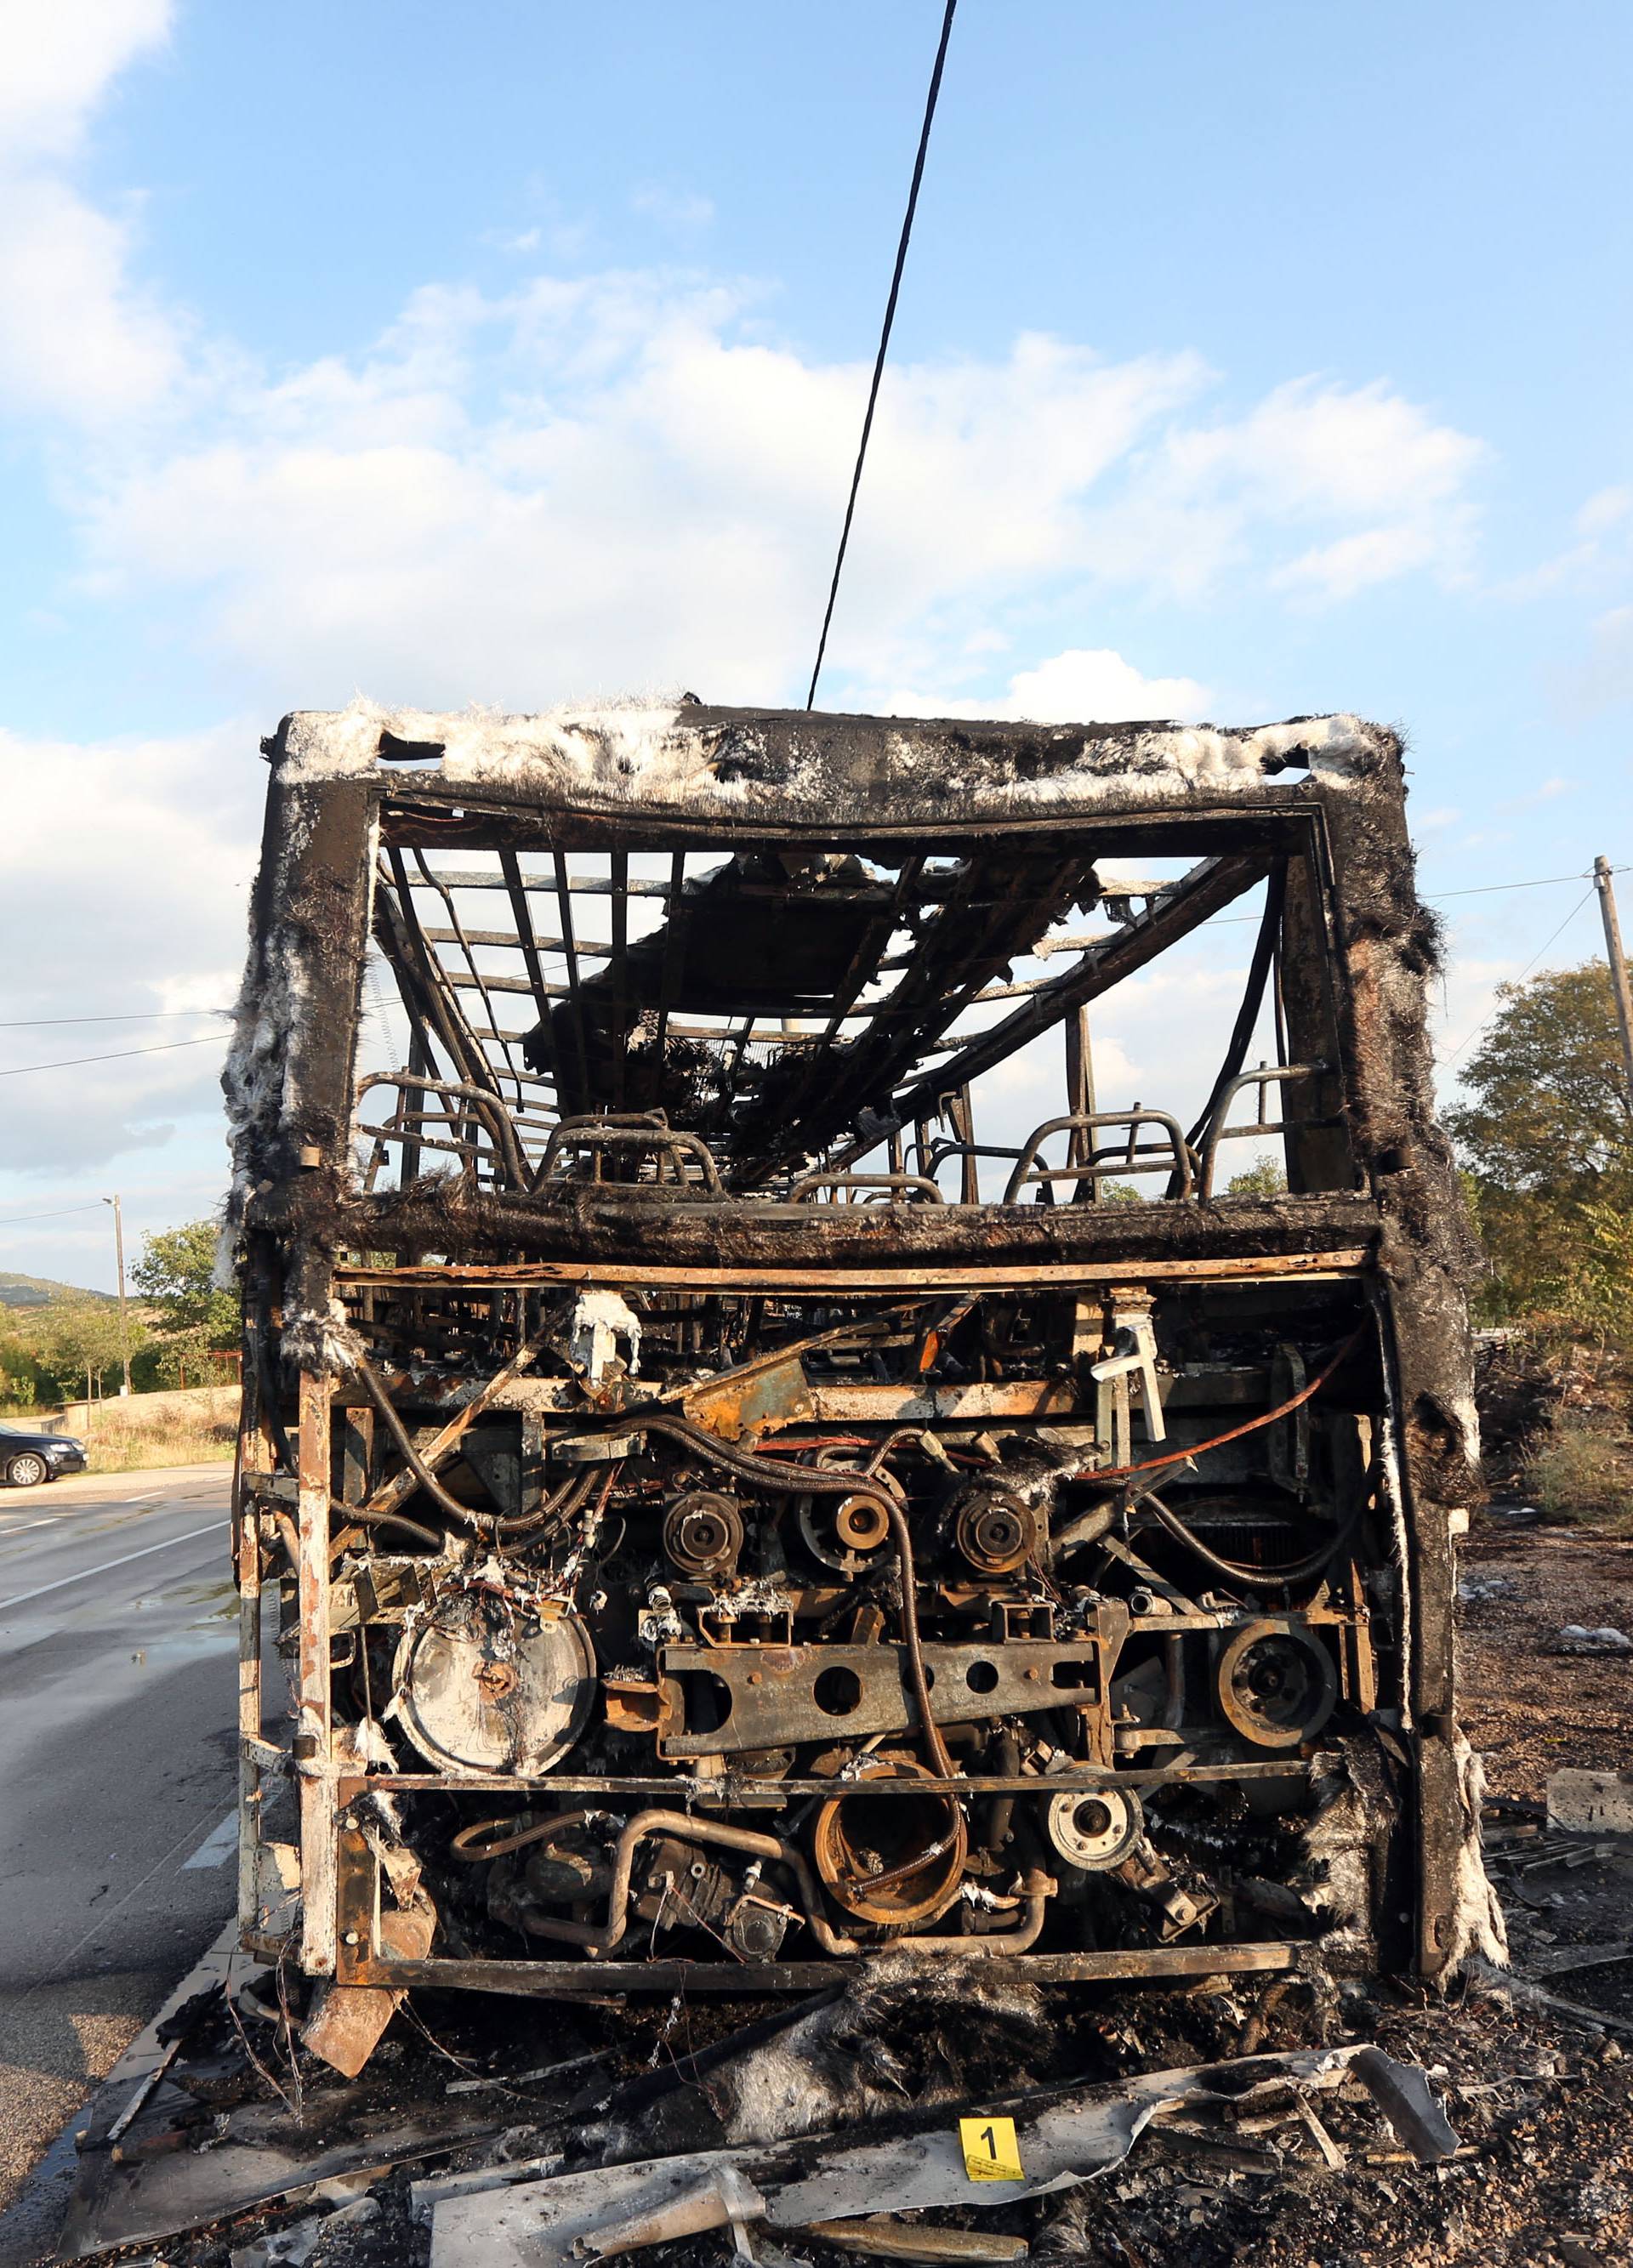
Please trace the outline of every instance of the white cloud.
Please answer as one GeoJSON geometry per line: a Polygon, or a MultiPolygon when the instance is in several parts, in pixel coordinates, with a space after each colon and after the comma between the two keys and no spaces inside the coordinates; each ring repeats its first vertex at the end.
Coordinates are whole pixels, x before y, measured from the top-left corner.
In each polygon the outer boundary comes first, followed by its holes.
{"type": "Polygon", "coordinates": [[[711,199],[698,193],[680,191],[655,185],[637,189],[629,199],[632,210],[655,222],[661,228],[677,236],[695,235],[713,222],[715,209],[711,199]]]}
{"type": "Polygon", "coordinates": [[[1599,615],[1591,625],[1590,652],[1569,676],[1567,690],[1573,706],[1588,715],[1633,701],[1633,603],[1613,608],[1599,615]]]}
{"type": "Polygon", "coordinates": [[[168,33],[174,12],[172,0],[51,0],[48,5],[31,4],[31,0],[12,0],[0,26],[0,164],[70,156],[80,141],[88,116],[118,73],[138,56],[162,44],[168,33]]]}
{"type": "MultiPolygon", "coordinates": [[[[757,289],[673,270],[537,278],[497,299],[454,286],[422,290],[367,356],[323,359],[268,386],[233,377],[182,446],[115,469],[89,504],[95,569],[114,594],[168,582],[199,594],[199,628],[284,701],[341,702],[361,684],[398,700],[521,703],[626,685],[683,681],[713,700],[787,697],[808,666],[867,383],[864,365],[822,364],[767,337],[757,289]]],[[[1195,418],[1211,374],[1188,353],[1108,362],[1081,345],[1027,334],[1003,357],[898,367],[883,389],[830,651],[829,696],[868,684],[953,686],[986,709],[976,654],[1002,644],[1005,607],[1061,581],[1201,588],[1226,571],[1339,596],[1393,574],[1447,571],[1463,535],[1478,446],[1382,388],[1283,387],[1235,422],[1195,418]]],[[[1086,647],[1016,680],[1016,714],[1049,701],[1102,715],[1195,712],[1201,693],[1189,679],[1144,685],[1116,657],[1086,647]]]]}
{"type": "Polygon", "coordinates": [[[1270,587],[1302,591],[1313,599],[1341,600],[1380,581],[1425,570],[1449,579],[1464,573],[1474,528],[1470,488],[1487,455],[1482,442],[1440,423],[1381,380],[1353,387],[1306,377],[1280,385],[1241,417],[1169,429],[1157,449],[1136,464],[1128,495],[1107,510],[1095,534],[1101,571],[1145,581],[1176,596],[1195,599],[1225,574],[1260,567],[1270,587]],[[1292,540],[1299,545],[1291,556],[1270,557],[1292,540]],[[1319,532],[1319,541],[1299,541],[1307,530],[1319,532]]]}
{"type": "Polygon", "coordinates": [[[82,744],[28,740],[0,731],[0,796],[7,818],[0,836],[0,941],[11,1018],[152,1016],[153,1020],[39,1024],[0,1032],[0,1069],[95,1057],[119,1058],[4,1079],[0,1123],[0,1172],[57,1175],[169,1142],[180,1120],[218,1114],[219,1045],[174,1046],[214,1027],[173,1012],[230,1005],[236,993],[265,776],[250,729],[225,727],[184,739],[82,744]]]}
{"type": "Polygon", "coordinates": [[[88,119],[119,71],[166,40],[171,19],[170,0],[55,0],[51,6],[11,5],[0,29],[0,398],[55,418],[102,424],[146,411],[179,385],[184,375],[184,342],[176,326],[128,276],[132,234],[127,223],[95,208],[74,188],[65,169],[82,139],[88,119]]]}
{"type": "Polygon", "coordinates": [[[1633,487],[1623,484],[1604,488],[1588,498],[1576,516],[1577,529],[1585,537],[1599,537],[1615,528],[1625,526],[1633,517],[1633,487]]]}
{"type": "Polygon", "coordinates": [[[1041,721],[1089,720],[1112,722],[1158,718],[1198,719],[1203,716],[1212,699],[1205,687],[1186,677],[1147,678],[1112,650],[1069,650],[1011,679],[1005,705],[1006,713],[1041,721]]]}
{"type": "Polygon", "coordinates": [[[98,423],[149,408],[178,384],[183,374],[182,350],[173,324],[125,279],[129,232],[47,173],[0,179],[0,304],[7,311],[0,329],[0,393],[14,403],[61,417],[98,423]]]}
{"type": "MultiPolygon", "coordinates": [[[[0,99],[0,391],[33,409],[98,427],[100,448],[76,466],[75,499],[92,531],[92,585],[114,596],[186,591],[201,638],[231,654],[277,699],[343,700],[362,681],[397,699],[532,701],[585,688],[683,678],[717,698],[786,696],[804,672],[866,390],[867,365],[820,362],[769,332],[764,287],[663,269],[533,278],[495,298],[454,282],[422,287],[371,350],[266,377],[144,293],[132,276],[129,222],[86,202],[69,174],[86,122],[120,70],[159,48],[170,28],[169,0],[70,0],[10,29],[12,70],[0,99]]],[[[1290,381],[1233,416],[1202,409],[1216,379],[1194,353],[1105,360],[1082,344],[1028,333],[1002,355],[891,367],[882,397],[831,647],[837,682],[938,682],[1012,601],[1051,582],[1201,593],[1226,574],[1333,600],[1402,574],[1452,572],[1467,539],[1479,446],[1385,386],[1290,381]]],[[[675,232],[704,225],[707,200],[660,183],[633,192],[635,208],[675,232]]],[[[1106,688],[1102,664],[1096,705],[1136,698],[1137,687],[1106,688]]],[[[519,252],[552,244],[553,225],[511,239],[519,252]]],[[[1184,709],[1188,682],[1159,705],[1184,709]]]]}
{"type": "Polygon", "coordinates": [[[1201,683],[1185,677],[1148,677],[1111,649],[1070,649],[1012,677],[1004,695],[961,697],[899,689],[868,696],[869,707],[890,715],[1006,718],[1042,722],[1113,722],[1202,718],[1213,697],[1201,683]]]}

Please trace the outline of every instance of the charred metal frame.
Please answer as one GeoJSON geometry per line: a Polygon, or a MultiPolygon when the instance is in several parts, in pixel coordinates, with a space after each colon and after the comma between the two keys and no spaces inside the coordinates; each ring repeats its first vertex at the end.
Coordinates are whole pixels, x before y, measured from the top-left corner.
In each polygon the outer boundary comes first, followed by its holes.
{"type": "MultiPolygon", "coordinates": [[[[338,1673],[361,1660],[421,1578],[385,1534],[499,1408],[521,1411],[520,1505],[543,1499],[544,1456],[660,1436],[661,1413],[745,1456],[791,1425],[834,1443],[938,1426],[955,1444],[1076,1423],[1080,1474],[1161,1456],[1164,1414],[1184,1416],[1186,1377],[1154,1367],[1151,1302],[1242,1295],[1244,1318],[1305,1300],[1349,1329],[1356,1394],[1373,1395],[1377,1521],[1390,1528],[1397,1690],[1377,1690],[1365,1586],[1305,1618],[1331,1624],[1345,1707],[1400,1816],[1375,1854],[1412,1913],[1410,1946],[1379,1938],[1366,1955],[1440,1980],[1483,1933],[1476,1803],[1452,1690],[1453,1538],[1474,1479],[1463,1225],[1447,1147],[1434,1123],[1422,998],[1434,933],[1415,895],[1399,744],[1356,719],[1306,719],[1255,733],[925,723],[688,707],[648,720],[288,718],[276,735],[244,1000],[226,1085],[236,1150],[233,1229],[246,1302],[245,1403],[233,1547],[240,1599],[240,1925],[245,1942],[381,2002],[417,1983],[546,1993],[625,1989],[794,1990],[840,1972],[829,1960],[519,1959],[432,1947],[419,1860],[392,1804],[485,1793],[664,1802],[706,1822],[831,1797],[835,1780],[663,1745],[666,1678],[606,1681],[609,1721],[653,1733],[659,1771],[406,1771],[334,1706],[338,1673]],[[1243,1009],[1205,1114],[1190,1134],[1156,1109],[1096,1110],[1087,1006],[1262,882],[1268,900],[1243,1009]],[[925,1383],[809,1375],[787,1346],[656,1396],[633,1385],[634,1359],[519,1381],[550,1311],[582,1291],[652,1302],[683,1351],[679,1307],[848,1311],[847,1345],[907,1315],[925,1383]],[[1105,1334],[1051,1377],[932,1379],[935,1345],[986,1299],[1046,1294],[1105,1334]],[[979,1141],[971,1086],[1053,1027],[1066,1033],[1066,1112],[1020,1145],[979,1141]],[[1215,1153],[1241,1092],[1257,1094],[1249,1131],[1284,1139],[1287,1196],[1217,1198],[1215,1153]],[[388,963],[411,1026],[407,1063],[358,1080],[363,968],[372,944],[388,963]],[[288,1749],[264,1738],[262,1598],[275,1581],[284,1597],[294,1709],[288,1749]],[[1094,861],[1191,860],[1176,881],[1103,886],[1094,861]],[[1280,1061],[1250,1070],[1243,1059],[1269,977],[1280,1061]],[[295,1845],[263,1832],[263,1810],[287,1772],[299,1791],[295,1845]],[[1116,1179],[1162,1167],[1169,1181],[1145,1205],[1102,1203],[1116,1179]],[[417,1408],[417,1466],[393,1451],[401,1406],[417,1408]],[[1097,903],[1112,924],[1087,938],[1055,932],[1097,903]],[[416,1388],[410,1373],[434,1341],[446,1375],[416,1388]],[[981,1200],[981,1160],[1000,1165],[1003,1201],[981,1200]],[[584,898],[610,900],[605,935],[585,928],[584,898]],[[473,923],[474,893],[508,925],[473,923]]],[[[1005,1953],[1001,1934],[972,1938],[986,1970],[1057,1981],[1296,1967],[1312,1938],[1236,1931],[1198,1942],[1005,1953]]],[[[1321,1744],[1272,1760],[1139,1767],[1140,1729],[1120,1764],[1068,1760],[1051,1791],[1309,1784],[1321,1744]]],[[[1038,1795],[1038,1769],[948,1773],[914,1778],[915,1798],[1038,1795]]],[[[909,1691],[920,1641],[885,1646],[876,1627],[856,1642],[897,1662],[887,1731],[935,1741],[909,1691]]],[[[1241,1626],[1168,1586],[1140,1624],[1154,1640],[1241,1626]]],[[[997,1585],[991,1608],[1023,1675],[1023,1605],[997,1585]]],[[[1089,1659],[1090,1636],[1043,1649],[1089,1659]]]]}

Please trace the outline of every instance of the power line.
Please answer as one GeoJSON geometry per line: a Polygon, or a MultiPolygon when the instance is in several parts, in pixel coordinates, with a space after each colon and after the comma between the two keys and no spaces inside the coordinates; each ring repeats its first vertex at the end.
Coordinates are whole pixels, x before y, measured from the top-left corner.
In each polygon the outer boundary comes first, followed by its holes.
{"type": "MultiPolygon", "coordinates": [[[[1422,902],[1428,903],[1438,903],[1449,898],[1469,895],[1489,894],[1555,886],[1592,878],[1579,870],[1575,873],[1422,894],[1422,902]]],[[[1259,913],[1245,916],[1216,917],[1208,926],[1216,927],[1260,921],[1259,913]]],[[[1612,874],[1633,871],[1628,865],[1619,865],[1607,869],[1612,874]]]]}
{"type": "Polygon", "coordinates": [[[0,1227],[21,1223],[64,1217],[69,1214],[100,1209],[104,1201],[99,1198],[84,1204],[24,1216],[11,1216],[0,1218],[0,1227]]]}
{"type": "Polygon", "coordinates": [[[0,1020],[0,1029],[32,1027],[130,1020],[152,1020],[182,1017],[228,1017],[235,1012],[229,1009],[205,1008],[197,1010],[128,1012],[112,1014],[0,1020]]]}
{"type": "MultiPolygon", "coordinates": [[[[1517,977],[1510,981],[1516,985],[1522,983],[1594,895],[1591,886],[1588,891],[1560,924],[1517,977]]],[[[1467,1047],[1484,1027],[1483,1020],[1469,1031],[1455,1050],[1442,1059],[1443,1067],[1448,1068],[1458,1060],[1467,1047]]]]}
{"type": "MultiPolygon", "coordinates": [[[[1444,899],[1467,895],[1477,895],[1545,887],[1585,879],[1580,872],[1571,874],[1498,884],[1480,886],[1424,894],[1429,902],[1437,902],[1444,899]]],[[[1613,873],[1629,871],[1625,865],[1608,869],[1613,873]]]]}
{"type": "Polygon", "coordinates": [[[948,0],[931,77],[912,180],[853,476],[807,701],[807,711],[812,710],[832,617],[902,280],[957,1],[948,0]]]}
{"type": "Polygon", "coordinates": [[[47,1064],[0,1069],[0,1078],[22,1075],[33,1072],[73,1067],[168,1051],[204,1044],[219,1044],[223,1035],[212,1033],[202,1037],[136,1049],[120,1051],[83,1058],[64,1059],[47,1064]]]}

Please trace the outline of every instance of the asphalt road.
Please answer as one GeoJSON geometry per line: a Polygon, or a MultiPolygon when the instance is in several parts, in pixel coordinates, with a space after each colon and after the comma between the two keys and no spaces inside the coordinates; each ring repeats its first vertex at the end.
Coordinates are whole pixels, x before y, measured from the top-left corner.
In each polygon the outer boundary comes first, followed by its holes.
{"type": "Polygon", "coordinates": [[[226,1919],[236,1892],[231,1820],[235,1792],[236,1608],[227,1554],[230,1466],[214,1465],[69,1480],[31,1490],[0,1489],[0,2205],[226,1919]]]}

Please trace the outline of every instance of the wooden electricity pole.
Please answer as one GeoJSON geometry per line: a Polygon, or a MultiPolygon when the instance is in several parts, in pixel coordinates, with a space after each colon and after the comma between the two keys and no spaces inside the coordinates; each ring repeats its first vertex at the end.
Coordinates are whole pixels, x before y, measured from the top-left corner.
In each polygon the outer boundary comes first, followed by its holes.
{"type": "Polygon", "coordinates": [[[115,1224],[123,1383],[122,1393],[128,1397],[132,1390],[129,1336],[123,1247],[121,1197],[117,1194],[102,1201],[112,1205],[115,1224]]]}
{"type": "Polygon", "coordinates": [[[1594,861],[1594,884],[1600,896],[1612,987],[1619,1022],[1626,1088],[1624,1101],[1633,1116],[1633,998],[1630,994],[1627,963],[1622,946],[1609,862],[1602,853],[1594,861]]]}

